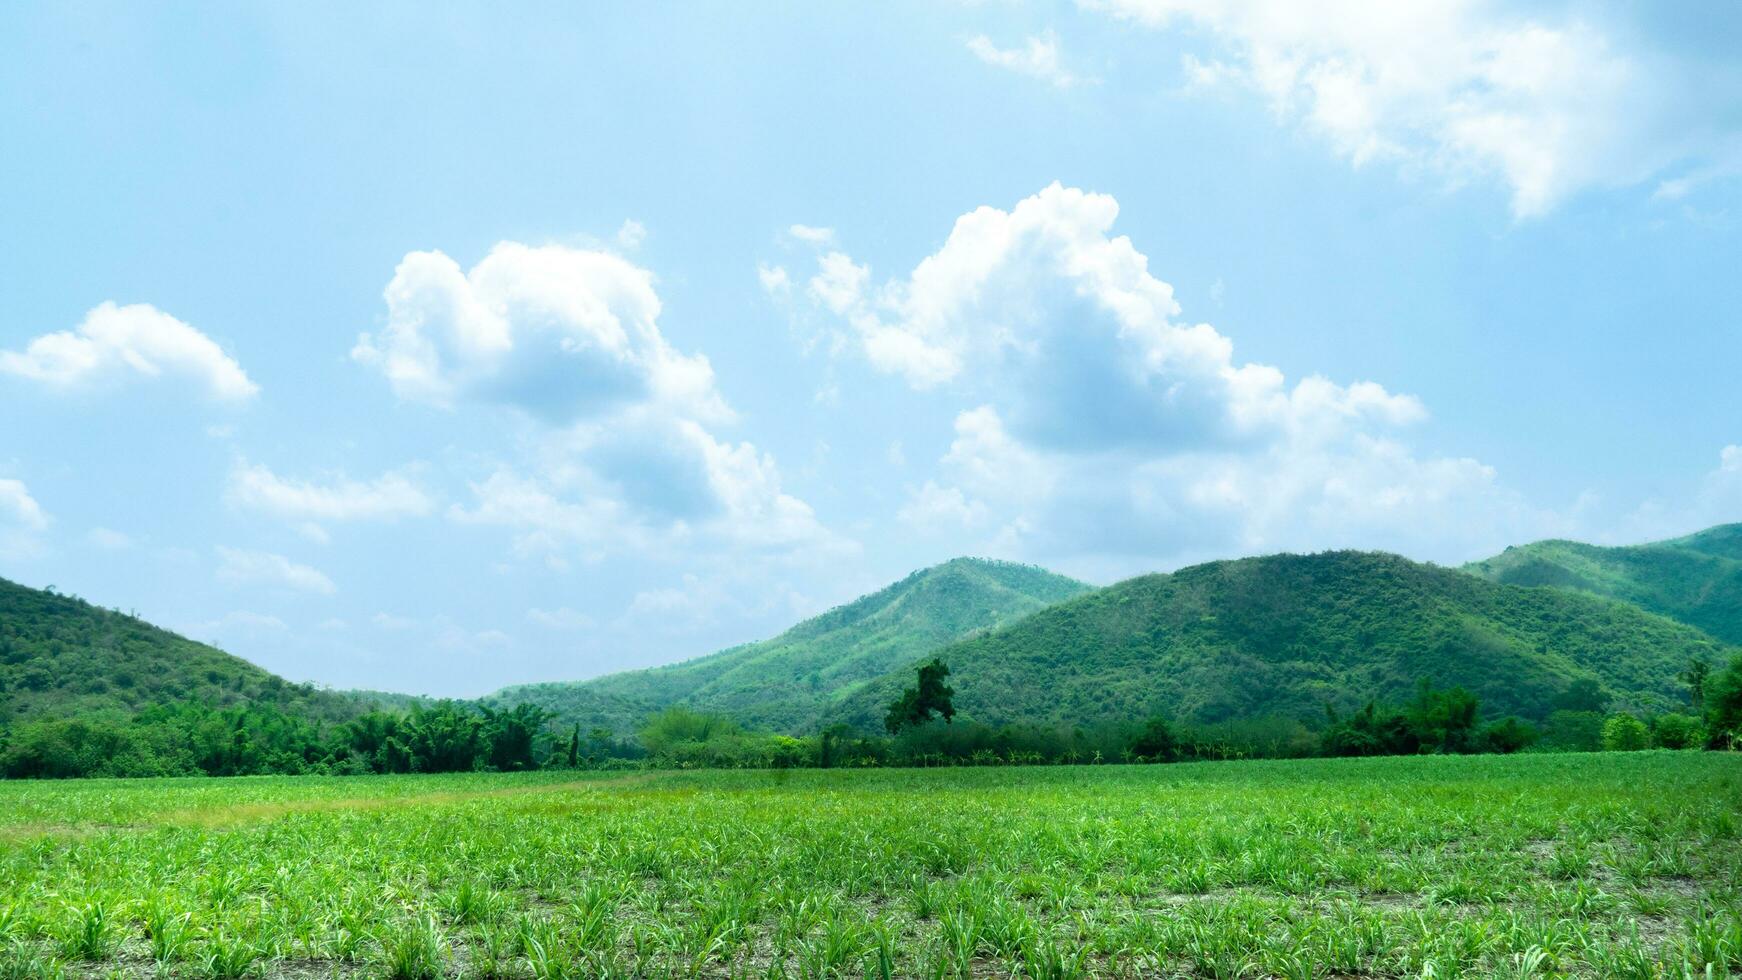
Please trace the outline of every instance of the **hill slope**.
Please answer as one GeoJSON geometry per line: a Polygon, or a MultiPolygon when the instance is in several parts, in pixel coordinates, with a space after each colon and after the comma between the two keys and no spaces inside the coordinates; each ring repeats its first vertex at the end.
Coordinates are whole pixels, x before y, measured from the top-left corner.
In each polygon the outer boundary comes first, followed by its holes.
{"type": "Polygon", "coordinates": [[[271,704],[322,720],[349,718],[363,710],[359,702],[341,695],[290,682],[244,660],[161,629],[130,616],[52,592],[31,589],[0,578],[0,723],[8,724],[45,717],[95,717],[122,719],[154,705],[196,701],[218,707],[247,702],[271,704]]]}
{"type": "Polygon", "coordinates": [[[943,645],[986,628],[1009,622],[1089,590],[1089,585],[1031,566],[973,559],[957,559],[913,574],[889,587],[801,623],[777,637],[667,667],[615,674],[583,682],[553,683],[510,687],[484,699],[486,704],[506,706],[530,702],[555,713],[561,721],[629,733],[649,715],[672,704],[728,714],[752,727],[796,732],[813,729],[829,707],[864,683],[909,663],[943,645]]]}
{"type": "MultiPolygon", "coordinates": [[[[1420,677],[1442,686],[1461,685],[1480,695],[1489,717],[1513,713],[1540,718],[1551,710],[1554,697],[1575,677],[1595,677],[1622,702],[1669,707],[1684,702],[1675,674],[1699,653],[1718,663],[1725,652],[1709,636],[1618,602],[1555,590],[1517,588],[1387,554],[1336,552],[1309,556],[1284,555],[1204,564],[1169,574],[1136,578],[1057,605],[1009,626],[949,646],[939,652],[952,669],[958,712],[985,722],[1081,723],[1138,718],[1155,711],[1198,723],[1276,715],[1317,723],[1327,702],[1348,710],[1372,698],[1398,703],[1408,699],[1420,677]]],[[[829,716],[864,730],[879,726],[885,705],[912,679],[911,664],[852,693],[829,716]]]]}
{"type": "Polygon", "coordinates": [[[1742,523],[1716,527],[1685,538],[1637,546],[1604,547],[1563,540],[1548,540],[1511,548],[1496,557],[1464,566],[1464,570],[1494,581],[1522,586],[1553,586],[1621,600],[1703,630],[1727,644],[1742,644],[1742,523]]]}

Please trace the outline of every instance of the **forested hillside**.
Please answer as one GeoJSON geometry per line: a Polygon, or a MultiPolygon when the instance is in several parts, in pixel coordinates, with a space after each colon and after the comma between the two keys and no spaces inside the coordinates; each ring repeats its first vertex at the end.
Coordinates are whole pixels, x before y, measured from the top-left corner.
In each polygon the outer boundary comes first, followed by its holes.
{"type": "MultiPolygon", "coordinates": [[[[1308,556],[1286,555],[1210,563],[1163,575],[1136,578],[1054,606],[1011,625],[946,647],[939,653],[951,668],[958,712],[982,722],[1092,723],[1161,714],[1196,723],[1277,716],[1320,722],[1329,704],[1348,711],[1371,699],[1397,704],[1409,699],[1422,679],[1476,693],[1487,714],[1545,718],[1573,679],[1594,678],[1619,706],[1666,709],[1685,705],[1685,689],[1676,677],[1697,656],[1722,664],[1733,652],[1699,631],[1622,603],[1556,590],[1519,588],[1382,553],[1334,552],[1308,556]]],[[[828,716],[865,731],[880,727],[885,708],[912,678],[912,664],[852,692],[828,716]]]]}
{"type": "Polygon", "coordinates": [[[1522,586],[1549,586],[1618,599],[1696,627],[1729,644],[1742,644],[1742,523],[1716,527],[1685,538],[1635,546],[1605,547],[1564,540],[1550,540],[1509,548],[1498,556],[1465,566],[1465,570],[1493,581],[1522,586]]]}
{"type": "Polygon", "coordinates": [[[674,704],[725,714],[750,727],[790,732],[812,731],[833,706],[869,681],[906,665],[940,646],[986,628],[1013,621],[1052,604],[1088,592],[1086,584],[1028,565],[962,558],[914,573],[889,587],[801,623],[777,637],[667,667],[615,674],[584,682],[539,684],[508,688],[484,700],[499,707],[530,703],[551,712],[561,721],[631,733],[651,714],[674,704]]]}
{"type": "Polygon", "coordinates": [[[244,660],[154,626],[136,618],[50,591],[31,589],[0,578],[0,726],[41,719],[123,719],[149,708],[193,702],[216,708],[246,704],[267,705],[321,721],[340,721],[366,710],[356,699],[288,681],[244,660]]]}

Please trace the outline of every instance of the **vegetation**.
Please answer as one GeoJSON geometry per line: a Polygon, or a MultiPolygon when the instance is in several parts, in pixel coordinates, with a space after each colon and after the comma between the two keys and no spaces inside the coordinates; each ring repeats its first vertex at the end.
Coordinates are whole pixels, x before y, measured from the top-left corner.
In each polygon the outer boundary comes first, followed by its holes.
{"type": "Polygon", "coordinates": [[[532,773],[0,784],[0,976],[549,977],[593,976],[1258,977],[1726,977],[1742,973],[1742,783],[1728,754],[1639,752],[1613,756],[1519,755],[1048,768],[599,775],[532,773]]]}
{"type": "Polygon", "coordinates": [[[192,702],[216,709],[238,706],[267,706],[317,722],[341,722],[365,712],[366,706],[358,699],[287,681],[244,660],[150,625],[131,615],[98,607],[50,589],[34,590],[0,578],[0,727],[41,719],[122,721],[145,709],[192,702]]]}
{"type": "Polygon", "coordinates": [[[371,711],[339,726],[322,726],[272,705],[248,705],[216,709],[192,702],[147,709],[126,722],[75,718],[32,721],[0,736],[0,774],[10,778],[126,777],[184,775],[342,774],[529,770],[538,767],[537,743],[544,727],[543,714],[529,706],[502,711],[444,701],[403,714],[371,711]]]}
{"type": "MultiPolygon", "coordinates": [[[[1565,692],[1584,689],[1618,708],[1651,715],[1686,708],[1688,692],[1678,675],[1697,659],[1728,660],[1729,650],[1695,629],[1618,603],[1569,592],[1514,587],[1385,554],[1336,552],[1307,556],[1285,555],[1205,564],[1167,575],[1142,576],[1053,606],[1020,621],[951,645],[937,653],[952,666],[959,688],[954,707],[963,717],[989,724],[1093,725],[1161,715],[1200,726],[1272,718],[1321,726],[1327,702],[1340,712],[1356,711],[1369,700],[1398,705],[1409,700],[1424,677],[1440,688],[1460,687],[1478,700],[1493,716],[1547,722],[1565,692]]],[[[843,696],[829,719],[873,732],[912,666],[843,696]]]]}
{"type": "Polygon", "coordinates": [[[1716,527],[1685,538],[1638,546],[1604,547],[1563,540],[1550,540],[1506,549],[1501,555],[1465,566],[1465,570],[1494,581],[1523,586],[1543,586],[1572,590],[1624,601],[1693,626],[1726,643],[1742,646],[1742,523],[1716,527]]]}
{"type": "Polygon", "coordinates": [[[946,725],[951,722],[955,713],[952,702],[954,690],[943,681],[951,672],[942,660],[935,657],[929,662],[918,667],[918,681],[916,686],[907,688],[889,707],[885,719],[885,727],[891,735],[900,733],[903,729],[921,726],[940,716],[946,725]]]}
{"type": "Polygon", "coordinates": [[[834,704],[868,682],[892,671],[906,672],[940,646],[982,630],[1014,621],[1051,604],[1090,591],[1083,583],[1027,565],[972,559],[958,559],[912,574],[889,587],[801,623],[777,637],[667,667],[620,673],[585,682],[537,684],[508,688],[484,700],[496,706],[531,704],[546,710],[561,723],[604,728],[617,735],[633,733],[653,714],[673,705],[730,716],[746,727],[804,735],[819,730],[834,704]]]}

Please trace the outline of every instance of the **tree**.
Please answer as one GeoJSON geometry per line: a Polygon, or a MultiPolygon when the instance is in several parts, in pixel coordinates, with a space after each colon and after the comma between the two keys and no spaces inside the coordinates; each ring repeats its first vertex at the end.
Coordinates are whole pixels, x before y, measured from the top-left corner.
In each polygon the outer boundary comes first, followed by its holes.
{"type": "Polygon", "coordinates": [[[1689,686],[1689,702],[1696,715],[1703,710],[1704,704],[1705,687],[1711,671],[1710,663],[1702,656],[1696,658],[1677,677],[1689,686]]]}
{"type": "Polygon", "coordinates": [[[1409,722],[1423,748],[1446,753],[1471,752],[1479,714],[1479,700],[1462,686],[1440,691],[1434,690],[1430,682],[1424,679],[1420,682],[1417,697],[1408,710],[1409,722]]]}
{"type": "Polygon", "coordinates": [[[579,762],[580,738],[580,726],[577,721],[573,727],[567,751],[567,767],[571,769],[578,768],[579,762]]]}
{"type": "Polygon", "coordinates": [[[1660,716],[1653,721],[1653,741],[1659,747],[1669,749],[1698,748],[1704,743],[1705,737],[1698,718],[1687,714],[1671,713],[1660,716]]]}
{"type": "Polygon", "coordinates": [[[1534,725],[1511,716],[1483,727],[1478,742],[1481,751],[1502,754],[1515,753],[1535,743],[1542,735],[1534,725]]]}
{"type": "Polygon", "coordinates": [[[1602,735],[1603,747],[1605,751],[1635,751],[1647,748],[1649,744],[1649,732],[1644,723],[1633,714],[1622,712],[1611,716],[1604,724],[1602,735]]]}
{"type": "Polygon", "coordinates": [[[902,729],[922,725],[930,721],[935,713],[941,716],[948,725],[955,714],[952,702],[954,690],[943,682],[951,670],[938,658],[934,657],[930,662],[919,667],[917,687],[908,687],[890,706],[885,719],[886,729],[892,734],[899,733],[902,729]]]}
{"type": "Polygon", "coordinates": [[[1742,732],[1742,655],[1731,660],[1727,668],[1706,680],[1704,691],[1706,704],[1707,732],[1714,746],[1733,746],[1742,732]]]}
{"type": "Polygon", "coordinates": [[[1133,741],[1130,747],[1134,755],[1151,761],[1162,762],[1171,762],[1177,758],[1178,746],[1172,727],[1165,717],[1157,715],[1148,719],[1143,729],[1133,741]]]}
{"type": "Polygon", "coordinates": [[[1598,682],[1591,678],[1581,678],[1575,680],[1556,698],[1554,708],[1560,711],[1587,712],[1603,712],[1608,704],[1608,697],[1602,690],[1598,682]]]}

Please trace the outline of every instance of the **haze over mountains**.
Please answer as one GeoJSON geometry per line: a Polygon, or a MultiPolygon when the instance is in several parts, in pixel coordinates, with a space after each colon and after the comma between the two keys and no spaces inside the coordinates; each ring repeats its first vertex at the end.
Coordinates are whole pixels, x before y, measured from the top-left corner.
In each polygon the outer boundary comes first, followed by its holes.
{"type": "MultiPolygon", "coordinates": [[[[1672,541],[1615,549],[1556,540],[1524,545],[1456,571],[1381,553],[1333,552],[1214,562],[1098,588],[1031,566],[975,559],[947,561],[800,624],[777,637],[673,665],[592,679],[510,687],[481,700],[491,706],[537,705],[560,722],[630,734],[652,713],[676,705],[729,716],[749,728],[804,734],[838,722],[870,731],[922,659],[939,654],[951,665],[961,715],[990,723],[1082,724],[1141,717],[1156,712],[1199,723],[1277,717],[1315,724],[1328,704],[1347,709],[1371,699],[1401,702],[1421,679],[1469,688],[1491,714],[1543,718],[1573,680],[1595,679],[1619,706],[1671,711],[1685,699],[1678,675],[1695,657],[1718,663],[1733,655],[1742,630],[1742,525],[1727,525],[1672,541]]],[[[270,703],[324,722],[353,718],[367,701],[403,708],[413,700],[396,694],[365,698],[290,683],[236,657],[79,600],[0,581],[0,723],[50,716],[123,717],[161,703],[270,703]]]]}

